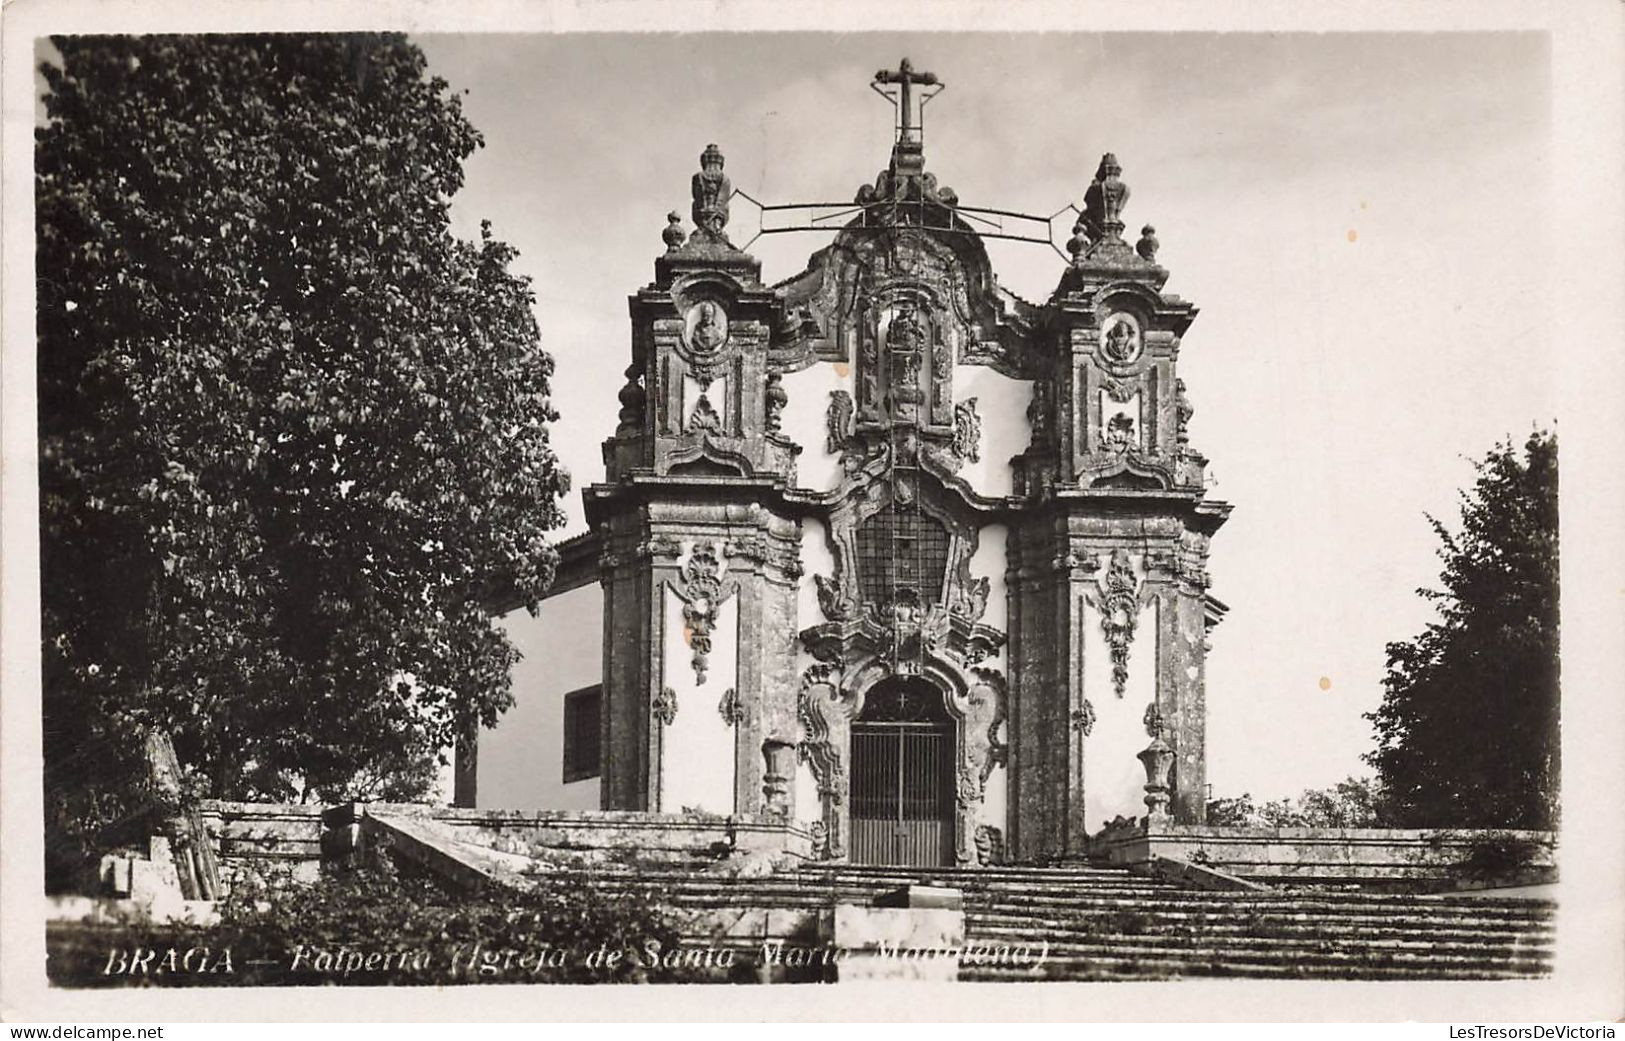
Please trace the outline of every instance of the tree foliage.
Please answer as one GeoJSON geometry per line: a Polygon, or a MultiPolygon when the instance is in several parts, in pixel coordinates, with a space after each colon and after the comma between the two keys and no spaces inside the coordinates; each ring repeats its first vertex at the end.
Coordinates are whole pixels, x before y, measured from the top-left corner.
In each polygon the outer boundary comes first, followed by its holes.
{"type": "Polygon", "coordinates": [[[535,888],[452,893],[425,876],[399,873],[386,859],[374,866],[328,873],[315,885],[264,885],[241,879],[220,906],[220,922],[208,927],[149,925],[59,927],[48,934],[48,972],[53,982],[67,986],[436,986],[468,984],[687,982],[722,982],[749,976],[748,958],[695,957],[709,949],[685,943],[681,918],[642,890],[573,875],[540,879],[535,888]],[[140,949],[163,952],[171,948],[193,952],[205,971],[132,976],[106,972],[111,953],[140,949]],[[222,973],[224,951],[230,953],[230,974],[222,973]]]}
{"type": "Polygon", "coordinates": [[[1367,828],[1389,826],[1386,799],[1380,784],[1373,779],[1351,777],[1327,789],[1306,790],[1295,800],[1285,798],[1260,804],[1248,793],[1232,798],[1222,798],[1209,801],[1207,809],[1207,824],[1228,826],[1271,827],[1367,828]]]}
{"type": "Polygon", "coordinates": [[[477,243],[451,235],[448,210],[466,159],[483,142],[443,80],[427,76],[422,52],[399,36],[58,37],[36,147],[39,400],[47,789],[59,817],[94,822],[116,819],[137,732],[165,728],[202,792],[228,798],[405,796],[421,790],[438,751],[474,720],[489,725],[508,704],[513,648],[483,607],[494,582],[533,608],[557,561],[544,535],[563,520],[557,501],[568,485],[548,438],[550,357],[540,349],[528,280],[508,270],[516,252],[484,230],[477,243]]]}
{"type": "Polygon", "coordinates": [[[1557,443],[1554,433],[1531,433],[1520,454],[1512,443],[1497,444],[1477,466],[1475,484],[1460,495],[1461,527],[1454,534],[1435,518],[1428,518],[1441,543],[1441,589],[1418,591],[1437,605],[1439,617],[1415,640],[1390,644],[1383,704],[1367,716],[1377,729],[1378,749],[1365,758],[1380,774],[1400,824],[1421,826],[1552,828],[1558,816],[1559,724],[1557,443]]]}

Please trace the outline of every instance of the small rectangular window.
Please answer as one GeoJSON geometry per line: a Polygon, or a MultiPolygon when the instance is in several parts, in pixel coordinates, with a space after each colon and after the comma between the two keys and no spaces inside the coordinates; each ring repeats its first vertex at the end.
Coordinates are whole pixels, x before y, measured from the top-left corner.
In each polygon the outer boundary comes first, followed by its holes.
{"type": "Polygon", "coordinates": [[[601,686],[592,686],[565,694],[563,714],[563,781],[567,783],[600,776],[600,722],[601,686]]]}

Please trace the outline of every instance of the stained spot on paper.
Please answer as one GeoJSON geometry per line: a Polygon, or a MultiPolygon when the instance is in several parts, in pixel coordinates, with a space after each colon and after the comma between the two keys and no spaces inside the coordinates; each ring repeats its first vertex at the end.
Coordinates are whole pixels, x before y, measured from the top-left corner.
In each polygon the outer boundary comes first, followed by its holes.
{"type": "Polygon", "coordinates": [[[1322,691],[1326,691],[1330,689],[1332,685],[1330,677],[1322,676],[1317,683],[1322,691]]]}
{"type": "Polygon", "coordinates": [[[1354,228],[1347,231],[1347,240],[1350,244],[1356,242],[1357,238],[1357,232],[1354,228]]]}

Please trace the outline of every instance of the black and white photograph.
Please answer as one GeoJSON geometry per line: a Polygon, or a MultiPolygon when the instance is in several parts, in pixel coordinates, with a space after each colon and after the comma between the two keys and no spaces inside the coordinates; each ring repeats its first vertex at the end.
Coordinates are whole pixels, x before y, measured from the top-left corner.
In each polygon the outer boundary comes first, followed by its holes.
{"type": "Polygon", "coordinates": [[[278,18],[126,4],[101,21],[14,7],[6,39],[5,1015],[48,1023],[179,1002],[213,1020],[313,1003],[334,1017],[497,1004],[515,1017],[729,1018],[768,1000],[792,1018],[1401,1019],[1613,1022],[1625,1015],[1620,668],[1620,121],[1581,102],[1618,73],[1620,4],[1577,2],[1570,22],[1517,5],[1482,19],[1354,24],[1160,21],[1046,6],[1003,25],[983,7],[499,5],[377,18],[357,5],[278,18]]]}

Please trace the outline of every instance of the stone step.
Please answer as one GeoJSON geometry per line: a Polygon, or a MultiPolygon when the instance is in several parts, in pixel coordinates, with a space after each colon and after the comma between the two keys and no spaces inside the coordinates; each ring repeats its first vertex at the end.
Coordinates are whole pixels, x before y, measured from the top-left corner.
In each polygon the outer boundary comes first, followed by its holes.
{"type": "Polygon", "coordinates": [[[1500,966],[1487,969],[1468,969],[1438,966],[1425,967],[1282,965],[1248,965],[1217,961],[1197,966],[1137,959],[1089,959],[1069,960],[1051,959],[1037,969],[987,965],[961,967],[960,980],[969,982],[1101,981],[1108,980],[1198,978],[1319,978],[1345,980],[1470,980],[1535,978],[1547,974],[1543,968],[1524,971],[1500,966]]]}
{"type": "Polygon", "coordinates": [[[1332,921],[1286,925],[1267,923],[1194,923],[1155,918],[1145,928],[1126,933],[1118,929],[1096,928],[1100,923],[1087,920],[1040,920],[1017,916],[994,916],[967,913],[967,927],[983,932],[1022,932],[1030,936],[1035,934],[1110,933],[1114,935],[1162,934],[1188,936],[1250,936],[1267,939],[1280,937],[1366,937],[1423,943],[1446,942],[1504,942],[1511,938],[1528,943],[1550,943],[1552,935],[1551,929],[1525,930],[1460,928],[1446,924],[1418,925],[1408,928],[1374,928],[1356,923],[1332,921]]]}
{"type": "MultiPolygon", "coordinates": [[[[1430,960],[1457,958],[1504,960],[1508,958],[1544,961],[1550,959],[1551,951],[1540,945],[1515,942],[1497,943],[1471,942],[1460,943],[1352,937],[1316,937],[1282,938],[1225,937],[1221,946],[1204,937],[1133,934],[1097,934],[1087,937],[1065,936],[1043,936],[1052,951],[1066,953],[1086,953],[1098,950],[1119,951],[1138,949],[1171,952],[1179,957],[1200,956],[1203,951],[1220,951],[1233,958],[1292,958],[1334,955],[1383,956],[1391,954],[1430,960]]],[[[968,942],[1002,946],[1025,946],[1035,942],[1032,932],[968,929],[968,942]]]]}
{"type": "MultiPolygon", "coordinates": [[[[1482,900],[1412,908],[1393,908],[1380,900],[1337,903],[1272,895],[1264,899],[1254,894],[1198,894],[1191,897],[1171,897],[1167,894],[1029,894],[1018,902],[973,892],[966,894],[966,912],[1034,916],[1071,917],[1092,912],[1128,911],[1185,918],[1227,918],[1260,916],[1273,920],[1318,921],[1330,918],[1374,924],[1411,921],[1448,921],[1462,925],[1548,928],[1549,910],[1543,907],[1504,907],[1482,900]]],[[[748,880],[659,881],[627,880],[600,884],[606,891],[625,892],[641,891],[668,900],[716,901],[724,904],[760,902],[801,906],[839,900],[864,900],[885,890],[812,890],[794,884],[748,880]]]]}

